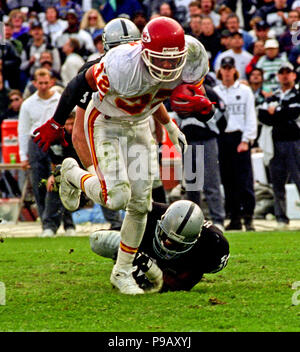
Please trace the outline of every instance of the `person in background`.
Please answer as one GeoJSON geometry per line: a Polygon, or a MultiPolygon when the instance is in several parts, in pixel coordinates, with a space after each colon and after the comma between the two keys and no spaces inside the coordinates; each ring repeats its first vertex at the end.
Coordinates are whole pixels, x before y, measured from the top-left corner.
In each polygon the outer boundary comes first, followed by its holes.
{"type": "Polygon", "coordinates": [[[21,55],[23,49],[23,45],[21,41],[12,37],[13,33],[13,26],[11,22],[7,21],[6,23],[5,21],[5,40],[10,42],[14,47],[16,51],[19,56],[21,55]]]}
{"type": "MultiPolygon", "coordinates": [[[[248,80],[250,88],[251,88],[255,98],[255,103],[256,113],[258,117],[258,109],[261,104],[269,97],[273,94],[269,90],[268,92],[263,90],[263,84],[264,80],[263,78],[264,74],[262,69],[258,68],[255,67],[251,72],[249,75],[249,80],[248,80]]],[[[261,135],[261,131],[263,134],[268,133],[268,132],[263,124],[259,121],[258,122],[258,129],[257,136],[251,147],[252,148],[258,148],[258,146],[261,150],[259,143],[260,145],[259,139],[261,135]]],[[[268,170],[266,167],[266,171],[268,175],[268,170]]]]}
{"type": "Polygon", "coordinates": [[[275,38],[275,34],[274,30],[271,29],[269,24],[265,21],[259,20],[261,21],[257,21],[254,25],[254,30],[252,35],[254,40],[252,44],[249,48],[250,51],[252,49],[254,44],[257,40],[261,40],[264,42],[269,39],[273,39],[275,38]]]}
{"type": "Polygon", "coordinates": [[[227,214],[230,218],[230,223],[224,228],[227,230],[242,230],[242,225],[241,218],[243,218],[246,231],[254,231],[255,229],[252,222],[255,205],[254,185],[250,149],[250,147],[257,135],[257,117],[256,117],[254,96],[250,88],[244,84],[238,83],[239,73],[235,65],[235,61],[232,57],[228,56],[221,59],[220,68],[217,74],[217,78],[223,82],[214,88],[215,92],[221,97],[226,106],[226,111],[224,124],[219,136],[219,159],[222,183],[224,187],[225,197],[225,207],[227,214]]]}
{"type": "Polygon", "coordinates": [[[97,50],[97,52],[92,54],[88,57],[87,61],[92,61],[97,59],[103,55],[105,51],[104,50],[103,37],[102,39],[103,30],[101,29],[97,30],[93,33],[93,41],[95,46],[97,50]]]}
{"type": "Polygon", "coordinates": [[[220,6],[218,12],[220,16],[220,19],[219,24],[216,29],[221,34],[222,31],[227,29],[226,24],[227,19],[229,14],[232,13],[232,10],[227,6],[223,4],[223,5],[220,6]]]}
{"type": "Polygon", "coordinates": [[[189,5],[188,6],[189,15],[188,17],[190,18],[195,15],[200,15],[202,14],[201,5],[199,1],[191,1],[189,5]]]}
{"type": "Polygon", "coordinates": [[[194,37],[199,40],[200,36],[202,32],[201,25],[201,16],[199,15],[192,15],[190,19],[188,28],[187,28],[186,32],[190,35],[194,37]]]}
{"type": "Polygon", "coordinates": [[[66,86],[70,82],[72,78],[76,76],[78,71],[84,63],[84,61],[80,55],[78,54],[80,49],[80,45],[78,40],[74,38],[69,38],[63,47],[63,51],[66,56],[66,59],[61,69],[61,74],[63,85],[66,86]]]}
{"type": "Polygon", "coordinates": [[[56,37],[60,35],[67,27],[68,26],[67,21],[63,20],[64,19],[59,18],[59,14],[57,9],[55,6],[51,6],[46,9],[45,15],[45,19],[46,20],[42,21],[43,29],[44,33],[48,36],[49,36],[51,40],[51,44],[54,45],[56,37]]]}
{"type": "Polygon", "coordinates": [[[136,25],[140,32],[142,32],[144,28],[148,21],[147,18],[146,13],[143,11],[136,11],[133,15],[131,19],[134,24],[136,25]]]}
{"type": "MultiPolygon", "coordinates": [[[[47,180],[46,188],[47,190],[47,194],[46,196],[48,199],[43,215],[44,219],[43,221],[46,226],[51,229],[55,235],[62,222],[65,232],[65,236],[75,236],[76,232],[75,229],[75,225],[72,218],[72,213],[65,209],[62,204],[59,196],[58,189],[55,189],[56,182],[55,178],[56,174],[55,169],[57,165],[62,163],[63,159],[70,156],[76,157],[76,153],[73,149],[71,141],[72,139],[72,132],[75,119],[75,110],[69,116],[66,121],[64,127],[66,139],[69,145],[67,147],[63,147],[60,145],[56,145],[49,150],[49,154],[51,162],[52,173],[47,180]]],[[[49,232],[49,237],[54,236],[49,232]]]]}
{"type": "Polygon", "coordinates": [[[278,37],[285,31],[287,21],[288,13],[291,7],[287,4],[287,0],[274,0],[273,4],[270,6],[264,6],[256,11],[255,16],[262,18],[262,20],[266,21],[269,25],[275,32],[275,36],[278,37]]]}
{"type": "Polygon", "coordinates": [[[21,87],[20,75],[20,71],[19,67],[21,62],[21,59],[16,50],[13,44],[9,41],[5,41],[4,45],[1,45],[0,51],[1,55],[0,56],[0,70],[2,71],[3,79],[3,84],[7,86],[11,89],[20,89],[21,87]]]}
{"type": "Polygon", "coordinates": [[[25,47],[30,37],[29,36],[29,27],[24,24],[26,20],[26,16],[18,9],[13,9],[9,14],[9,21],[12,25],[13,27],[13,33],[12,37],[13,39],[17,39],[22,42],[23,47],[25,47]]]}
{"type": "MultiPolygon", "coordinates": [[[[225,106],[222,100],[211,87],[205,84],[205,90],[208,97],[211,101],[215,102],[216,111],[214,117],[206,122],[200,121],[191,115],[187,118],[182,119],[180,123],[180,129],[185,134],[188,144],[192,149],[192,169],[196,171],[197,165],[197,149],[202,145],[204,157],[204,178],[203,193],[205,197],[209,211],[209,217],[213,224],[222,231],[224,231],[224,221],[225,217],[224,202],[221,192],[221,181],[218,157],[218,146],[217,139],[219,132],[216,122],[219,115],[224,114],[225,106]]],[[[201,207],[202,202],[201,197],[202,190],[189,191],[187,187],[185,198],[192,201],[201,207]]],[[[189,181],[186,178],[185,182],[187,186],[189,181]]]]}
{"type": "Polygon", "coordinates": [[[267,91],[272,91],[276,90],[279,86],[278,78],[277,73],[279,68],[283,63],[287,62],[287,58],[286,53],[279,53],[279,44],[277,40],[273,39],[270,39],[265,42],[265,54],[258,61],[256,65],[257,68],[261,68],[264,72],[264,82],[263,89],[267,91]]]}
{"type": "Polygon", "coordinates": [[[292,41],[293,32],[294,32],[292,28],[293,24],[299,22],[300,18],[300,14],[297,10],[293,10],[288,13],[288,16],[286,20],[287,22],[287,28],[285,32],[278,38],[280,50],[282,52],[287,52],[287,56],[291,50],[294,46],[293,42],[292,41]]]}
{"type": "Polygon", "coordinates": [[[80,21],[83,14],[83,12],[81,6],[76,2],[78,1],[64,0],[58,0],[55,6],[58,11],[59,15],[60,18],[65,19],[67,18],[67,13],[71,10],[75,12],[77,17],[79,18],[79,22],[80,21]]]}
{"type": "Polygon", "coordinates": [[[253,56],[253,55],[244,49],[243,48],[244,42],[242,33],[238,32],[231,32],[230,41],[230,47],[232,48],[224,52],[217,56],[215,64],[215,72],[219,71],[220,65],[220,64],[223,58],[229,56],[233,58],[234,58],[236,67],[240,75],[241,80],[242,79],[246,79],[247,78],[246,73],[246,68],[253,56]]]}
{"type": "Polygon", "coordinates": [[[55,47],[59,49],[61,56],[63,62],[64,60],[64,55],[62,49],[64,45],[70,37],[74,38],[78,40],[80,44],[80,52],[81,56],[85,59],[89,55],[95,51],[95,49],[91,35],[84,30],[79,28],[80,23],[78,15],[74,9],[69,9],[66,15],[66,19],[68,23],[68,27],[56,38],[55,43],[55,47]]]}
{"type": "Polygon", "coordinates": [[[59,53],[58,49],[54,47],[48,42],[48,38],[44,35],[42,23],[35,21],[30,24],[30,32],[31,37],[24,49],[22,53],[22,59],[21,70],[27,73],[28,77],[32,77],[37,68],[40,66],[39,61],[41,53],[47,50],[52,51],[53,63],[53,69],[59,72],[61,67],[61,62],[59,53]]]}
{"type": "Polygon", "coordinates": [[[201,13],[203,16],[207,16],[211,18],[213,22],[214,27],[218,27],[220,23],[220,15],[214,11],[215,6],[216,2],[215,0],[200,0],[201,13]]]}
{"type": "MultiPolygon", "coordinates": [[[[9,89],[6,88],[4,84],[4,80],[3,78],[2,71],[0,71],[0,126],[2,123],[3,119],[7,118],[6,117],[6,112],[9,106],[9,89]]],[[[1,140],[1,127],[0,129],[0,142],[1,140]]]]}
{"type": "Polygon", "coordinates": [[[18,119],[19,114],[21,106],[23,102],[22,92],[18,90],[11,90],[8,94],[9,102],[8,109],[5,115],[5,118],[18,119]]]}
{"type": "Polygon", "coordinates": [[[249,86],[250,86],[255,97],[255,105],[256,107],[262,104],[264,100],[268,98],[272,93],[263,90],[263,80],[264,82],[263,75],[263,70],[259,68],[255,67],[251,72],[249,75],[249,86]]]}
{"type": "Polygon", "coordinates": [[[207,52],[209,59],[210,64],[210,68],[212,71],[214,61],[218,53],[221,49],[220,36],[216,30],[215,29],[213,21],[210,16],[206,16],[201,18],[201,33],[198,39],[200,40],[200,41],[204,46],[207,52]]]}
{"type": "MultiPolygon", "coordinates": [[[[250,26],[250,21],[252,17],[256,10],[257,0],[253,1],[254,0],[241,0],[242,12],[243,21],[244,25],[244,29],[249,32],[250,26]]],[[[229,7],[233,13],[237,13],[237,1],[235,0],[222,0],[219,2],[224,5],[229,7]]]]}
{"type": "Polygon", "coordinates": [[[87,32],[93,37],[93,35],[96,31],[104,28],[105,24],[105,23],[100,13],[95,9],[92,9],[84,13],[83,17],[80,24],[80,28],[81,30],[85,30],[87,32]]]}
{"type": "Polygon", "coordinates": [[[104,6],[101,10],[101,14],[105,22],[107,23],[111,20],[120,16],[121,17],[125,17],[125,14],[127,19],[131,18],[133,14],[137,11],[142,10],[142,6],[139,0],[120,0],[115,3],[115,6],[112,6],[112,3],[109,1],[106,2],[104,6]]]}
{"type": "Polygon", "coordinates": [[[290,176],[292,180],[295,184],[300,195],[300,127],[299,123],[300,107],[300,90],[295,88],[296,73],[292,64],[287,62],[282,64],[278,71],[278,77],[280,84],[279,89],[270,97],[259,106],[258,118],[262,123],[272,127],[272,138],[274,146],[273,151],[273,157],[270,161],[269,167],[272,185],[275,198],[275,213],[278,229],[283,230],[288,228],[289,220],[287,213],[285,185],[290,176]]]}
{"type": "MultiPolygon", "coordinates": [[[[60,75],[57,71],[53,70],[53,56],[51,51],[46,50],[40,54],[39,65],[38,69],[39,68],[44,68],[48,70],[51,74],[51,90],[55,90],[59,92],[61,95],[61,93],[63,89],[63,84],[62,84],[60,75]]],[[[32,79],[32,80],[28,82],[26,86],[23,95],[23,99],[25,100],[26,99],[36,91],[36,87],[34,83],[34,79],[32,79]]]]}
{"type": "Polygon", "coordinates": [[[158,15],[172,18],[176,19],[175,14],[174,8],[172,8],[170,3],[168,2],[162,2],[159,7],[158,15]]]}
{"type": "Polygon", "coordinates": [[[247,50],[248,50],[251,45],[253,41],[253,39],[250,34],[246,31],[240,28],[240,21],[239,16],[234,13],[232,13],[228,15],[226,22],[226,28],[231,32],[229,33],[234,33],[238,32],[242,33],[244,49],[247,50]]]}
{"type": "MultiPolygon", "coordinates": [[[[47,200],[46,193],[47,195],[46,187],[41,185],[41,181],[48,178],[51,172],[51,168],[49,154],[42,151],[34,142],[32,137],[33,133],[37,126],[46,121],[54,113],[60,97],[59,93],[51,91],[51,76],[49,71],[45,69],[38,69],[34,75],[34,80],[37,90],[34,94],[24,101],[20,109],[18,128],[19,152],[21,163],[23,170],[30,170],[31,182],[38,211],[42,224],[43,231],[40,236],[42,237],[53,236],[54,232],[50,225],[52,219],[47,219],[47,223],[45,223],[44,212],[47,200]]],[[[55,229],[55,224],[53,221],[53,226],[55,229]]],[[[53,216],[55,215],[53,211],[53,216]]]]}
{"type": "Polygon", "coordinates": [[[264,41],[260,40],[257,40],[254,44],[253,52],[253,56],[251,60],[246,67],[245,72],[248,77],[254,68],[255,68],[258,61],[265,53],[264,41]]]}

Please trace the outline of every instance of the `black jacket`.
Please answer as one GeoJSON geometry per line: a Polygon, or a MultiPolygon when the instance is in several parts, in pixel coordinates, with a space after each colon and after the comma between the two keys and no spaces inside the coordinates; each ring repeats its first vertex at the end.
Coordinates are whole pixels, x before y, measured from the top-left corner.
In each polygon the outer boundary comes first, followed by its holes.
{"type": "Polygon", "coordinates": [[[282,91],[279,89],[270,97],[262,104],[258,108],[258,117],[259,121],[265,124],[273,127],[272,133],[273,137],[273,141],[291,141],[300,139],[300,95],[299,91],[294,86],[281,100],[281,95],[282,91]],[[269,114],[268,110],[268,106],[273,103],[278,104],[278,105],[273,115],[269,114]]]}

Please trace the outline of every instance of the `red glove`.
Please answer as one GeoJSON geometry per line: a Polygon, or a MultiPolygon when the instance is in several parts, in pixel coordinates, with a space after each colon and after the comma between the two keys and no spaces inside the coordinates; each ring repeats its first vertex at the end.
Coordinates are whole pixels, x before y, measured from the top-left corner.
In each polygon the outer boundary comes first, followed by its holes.
{"type": "Polygon", "coordinates": [[[41,126],[36,129],[33,133],[38,135],[34,138],[34,142],[37,143],[40,148],[45,152],[47,152],[50,146],[56,142],[59,142],[63,147],[67,147],[68,145],[67,141],[65,139],[65,132],[63,126],[58,123],[52,118],[45,123],[41,126]]]}
{"type": "Polygon", "coordinates": [[[185,85],[181,85],[174,89],[170,98],[172,110],[180,114],[192,113],[195,112],[203,114],[208,114],[211,110],[213,104],[209,99],[203,95],[201,89],[193,85],[187,84],[183,84],[185,85]]]}

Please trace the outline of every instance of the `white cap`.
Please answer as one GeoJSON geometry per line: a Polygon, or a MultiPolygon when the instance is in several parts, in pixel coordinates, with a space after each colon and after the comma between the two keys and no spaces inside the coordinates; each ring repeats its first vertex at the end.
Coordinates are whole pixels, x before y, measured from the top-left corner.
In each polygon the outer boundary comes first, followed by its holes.
{"type": "Polygon", "coordinates": [[[279,44],[277,40],[275,39],[269,39],[267,40],[266,41],[264,47],[265,49],[272,48],[279,48],[279,44]]]}
{"type": "Polygon", "coordinates": [[[300,7],[300,0],[297,0],[293,2],[292,7],[291,9],[294,10],[299,7],[300,7]]]}

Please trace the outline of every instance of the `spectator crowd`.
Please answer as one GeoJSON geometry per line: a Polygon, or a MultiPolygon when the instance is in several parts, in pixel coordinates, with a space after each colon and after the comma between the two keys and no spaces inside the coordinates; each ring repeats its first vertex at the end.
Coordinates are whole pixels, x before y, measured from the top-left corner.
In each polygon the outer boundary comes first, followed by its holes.
{"type": "MultiPolygon", "coordinates": [[[[0,124],[6,119],[21,119],[20,133],[26,133],[30,138],[33,109],[37,115],[46,110],[40,124],[44,123],[49,117],[49,107],[53,110],[60,94],[85,62],[94,60],[104,53],[102,38],[103,28],[112,19],[122,17],[132,20],[141,32],[149,20],[158,16],[172,17],[180,23],[187,34],[197,38],[204,46],[208,54],[210,70],[205,79],[204,86],[211,100],[217,102],[215,115],[209,123],[202,124],[194,118],[178,121],[190,145],[204,145],[206,169],[203,192],[209,208],[209,216],[214,223],[223,229],[226,216],[230,221],[227,230],[241,230],[243,225],[250,231],[255,231],[252,221],[255,205],[254,182],[251,164],[251,151],[260,150],[265,153],[264,161],[268,182],[273,186],[275,205],[275,214],[279,229],[286,228],[290,222],[286,212],[285,183],[295,183],[300,195],[300,93],[299,88],[300,66],[300,0],[294,0],[150,0],[7,0],[0,3],[0,16],[4,29],[3,43],[0,47],[0,124]],[[221,194],[221,185],[224,185],[224,203],[221,194]],[[33,98],[36,93],[44,95],[33,98]]],[[[29,167],[27,135],[21,134],[20,139],[20,157],[25,169],[29,167]]],[[[36,149],[30,169],[37,167],[34,177],[38,177],[42,162],[36,149]]],[[[34,186],[38,205],[44,207],[44,199],[40,200],[42,193],[34,186]]],[[[188,199],[201,203],[201,195],[186,193],[188,199]]],[[[50,176],[50,159],[47,160],[43,177],[50,176]]],[[[72,221],[65,228],[74,229],[72,221]]],[[[30,149],[35,147],[30,140],[30,149]]],[[[166,107],[171,111],[167,101],[166,107]]]]}

